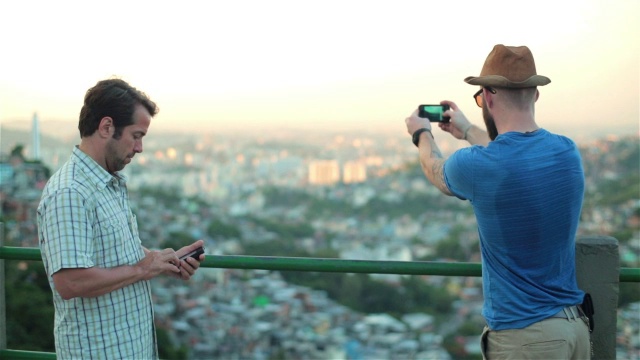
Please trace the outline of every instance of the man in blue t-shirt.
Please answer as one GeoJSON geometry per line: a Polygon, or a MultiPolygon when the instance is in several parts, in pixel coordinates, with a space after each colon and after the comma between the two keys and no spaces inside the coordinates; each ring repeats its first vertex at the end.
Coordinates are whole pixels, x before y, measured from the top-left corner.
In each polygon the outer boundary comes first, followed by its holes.
{"type": "Polygon", "coordinates": [[[496,45],[488,56],[478,77],[467,77],[464,82],[481,87],[473,98],[482,109],[486,131],[470,123],[454,102],[444,100],[440,103],[451,108],[443,113],[450,118],[450,122],[440,122],[438,127],[458,139],[467,140],[472,146],[457,151],[445,160],[434,141],[429,120],[418,116],[418,110],[405,120],[407,129],[419,151],[420,164],[428,180],[444,193],[471,202],[477,219],[481,251],[484,304],[482,313],[487,323],[482,338],[483,356],[489,359],[590,359],[589,333],[587,321],[580,307],[584,294],[577,286],[575,267],[575,239],[584,193],[584,175],[580,155],[574,142],[563,136],[553,134],[539,127],[535,120],[535,103],[539,96],[537,87],[549,84],[551,79],[537,74],[532,53],[526,46],[515,47],[496,45]]]}

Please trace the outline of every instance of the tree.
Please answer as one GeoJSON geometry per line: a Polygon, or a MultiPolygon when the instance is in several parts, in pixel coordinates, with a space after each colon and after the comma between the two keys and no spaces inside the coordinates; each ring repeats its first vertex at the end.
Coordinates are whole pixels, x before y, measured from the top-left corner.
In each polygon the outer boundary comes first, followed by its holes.
{"type": "Polygon", "coordinates": [[[233,238],[241,238],[241,233],[238,227],[234,225],[229,224],[217,219],[212,220],[207,229],[207,234],[212,237],[233,238]]]}
{"type": "Polygon", "coordinates": [[[14,261],[5,261],[6,292],[7,342],[8,348],[19,350],[54,352],[55,348],[53,329],[54,317],[54,310],[51,292],[43,265],[38,262],[14,261]]]}
{"type": "Polygon", "coordinates": [[[164,359],[180,360],[184,360],[188,358],[188,348],[184,345],[178,346],[174,346],[169,335],[168,331],[163,328],[156,326],[157,341],[159,358],[164,359]]]}
{"type": "Polygon", "coordinates": [[[23,160],[24,161],[25,159],[23,154],[24,148],[25,147],[21,144],[18,144],[11,150],[10,155],[12,157],[17,157],[23,160]]]}

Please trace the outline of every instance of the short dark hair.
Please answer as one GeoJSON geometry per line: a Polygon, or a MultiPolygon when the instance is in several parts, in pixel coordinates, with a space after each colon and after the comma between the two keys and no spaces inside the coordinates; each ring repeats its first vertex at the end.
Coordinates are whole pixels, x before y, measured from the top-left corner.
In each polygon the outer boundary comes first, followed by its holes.
{"type": "Polygon", "coordinates": [[[115,130],[114,138],[119,138],[122,133],[122,129],[127,126],[133,124],[133,115],[136,105],[141,105],[145,107],[151,116],[155,116],[159,110],[156,104],[144,93],[129,85],[126,81],[119,79],[108,79],[100,81],[86,92],[83,106],[80,112],[78,129],[80,133],[81,138],[90,136],[97,130],[102,118],[109,117],[113,119],[115,130]]]}

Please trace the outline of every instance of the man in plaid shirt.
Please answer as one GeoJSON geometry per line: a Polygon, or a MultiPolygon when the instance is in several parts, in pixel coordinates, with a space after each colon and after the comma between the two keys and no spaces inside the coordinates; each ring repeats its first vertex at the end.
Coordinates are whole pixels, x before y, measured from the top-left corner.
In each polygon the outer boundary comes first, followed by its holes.
{"type": "Polygon", "coordinates": [[[49,180],[44,190],[37,212],[40,246],[43,260],[52,290],[55,309],[54,329],[57,359],[153,359],[158,357],[153,320],[153,308],[149,280],[162,274],[188,280],[199,267],[199,261],[190,257],[182,261],[178,258],[202,246],[204,241],[199,240],[176,251],[171,249],[149,250],[142,246],[138,232],[136,218],[130,207],[125,178],[120,172],[132,159],[135,154],[143,151],[142,141],[158,108],[147,96],[120,79],[108,79],[99,82],[87,91],[80,114],[79,127],[81,139],[80,145],[74,147],[70,158],[49,180]]]}

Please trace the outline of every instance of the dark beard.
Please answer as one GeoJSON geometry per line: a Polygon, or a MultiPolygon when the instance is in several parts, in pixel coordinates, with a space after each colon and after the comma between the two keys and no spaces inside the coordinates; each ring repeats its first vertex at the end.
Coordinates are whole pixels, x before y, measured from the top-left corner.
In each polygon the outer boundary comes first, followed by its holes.
{"type": "Polygon", "coordinates": [[[123,170],[126,165],[125,162],[126,159],[122,159],[117,156],[117,149],[116,142],[119,140],[110,139],[106,146],[105,163],[108,172],[113,175],[118,171],[123,170]]]}
{"type": "Polygon", "coordinates": [[[494,119],[485,107],[482,108],[483,112],[483,117],[487,131],[489,136],[492,141],[498,136],[498,131],[496,127],[494,119]]]}

